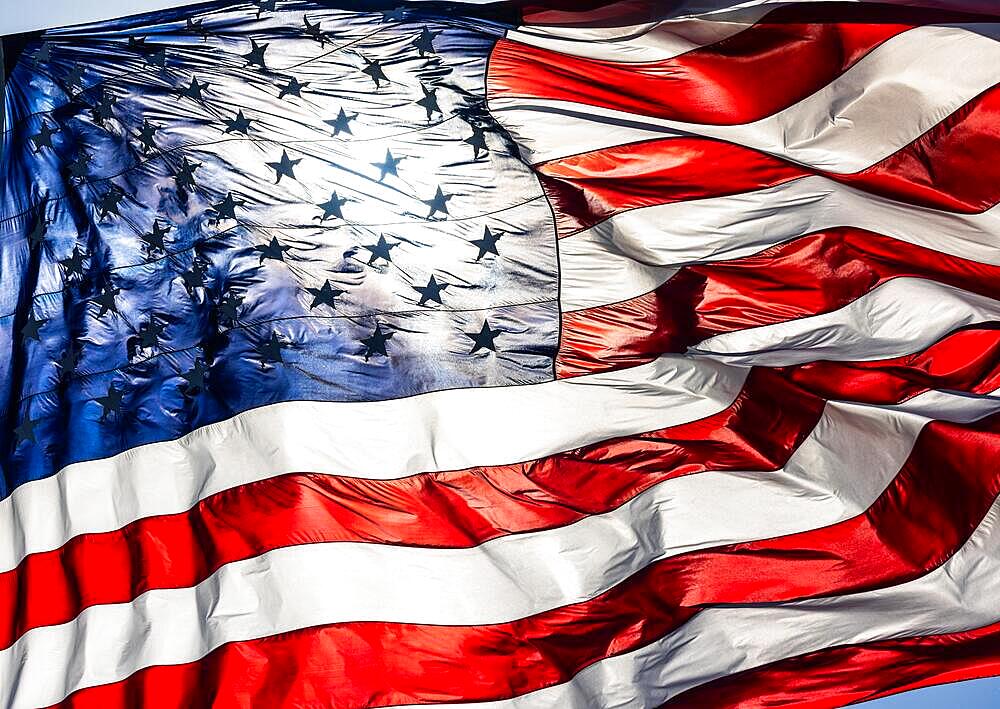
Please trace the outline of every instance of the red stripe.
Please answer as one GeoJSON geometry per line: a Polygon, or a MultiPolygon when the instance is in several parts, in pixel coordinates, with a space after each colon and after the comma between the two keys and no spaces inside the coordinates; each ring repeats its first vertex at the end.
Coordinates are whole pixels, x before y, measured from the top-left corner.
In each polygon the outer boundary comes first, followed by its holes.
{"type": "Polygon", "coordinates": [[[736,194],[770,187],[799,178],[807,174],[804,169],[752,149],[703,137],[683,137],[633,143],[586,153],[542,164],[536,167],[541,184],[553,208],[559,237],[564,238],[594,225],[612,216],[633,209],[696,199],[736,194]]]}
{"type": "Polygon", "coordinates": [[[490,99],[508,97],[562,100],[670,120],[723,125],[749,123],[774,114],[826,86],[881,43],[913,27],[934,22],[957,22],[971,18],[964,14],[908,8],[825,3],[819,7],[795,6],[780,8],[752,27],[719,42],[664,61],[635,63],[615,62],[572,56],[503,39],[496,44],[490,60],[488,92],[490,99]]]}
{"type": "Polygon", "coordinates": [[[562,377],[635,366],[669,352],[681,352],[703,340],[719,334],[812,316],[842,308],[892,278],[907,277],[925,278],[989,297],[1000,297],[1000,267],[975,262],[856,228],[839,228],[808,235],[742,259],[685,267],[654,291],[627,301],[563,314],[557,372],[562,377]]]}
{"type": "Polygon", "coordinates": [[[839,647],[795,657],[704,684],[681,694],[663,706],[672,709],[762,709],[766,707],[791,706],[802,709],[830,709],[934,685],[1000,675],[1000,623],[964,632],[926,636],[839,647]]]}
{"type": "Polygon", "coordinates": [[[179,666],[150,668],[114,685],[79,691],[63,707],[172,706],[295,706],[318,697],[341,708],[417,703],[503,699],[568,680],[583,668],[606,657],[636,649],[672,631],[704,606],[722,603],[779,602],[812,596],[838,594],[906,582],[939,565],[960,547],[984,517],[1000,489],[1000,477],[991,462],[1000,454],[1000,415],[969,426],[933,421],[925,427],[900,474],[867,513],[830,527],[774,539],[695,552],[657,562],[597,598],[513,622],[488,626],[460,627],[381,623],[344,623],[227,645],[200,661],[179,666]]]}
{"type": "Polygon", "coordinates": [[[823,401],[800,391],[769,370],[752,371],[742,392],[727,410],[698,421],[601,443],[520,464],[418,475],[387,481],[318,475],[287,475],[235,488],[207,498],[186,513],[145,518],[113,532],[77,536],[59,549],[27,556],[17,568],[0,575],[0,647],[5,648],[30,628],[67,622],[92,604],[128,602],[149,589],[193,586],[224,564],[258,555],[273,548],[312,542],[355,541],[442,547],[468,547],[505,534],[550,528],[574,522],[587,515],[607,512],[662,480],[709,470],[771,471],[781,467],[798,444],[808,435],[821,414],[823,401]],[[765,431],[756,426],[762,418],[772,422],[765,431]]]}
{"type": "Polygon", "coordinates": [[[901,402],[929,389],[937,389],[987,394],[1000,389],[1000,329],[987,325],[957,331],[921,352],[896,358],[864,362],[814,362],[781,370],[788,378],[806,391],[825,398],[884,405],[901,402]]]}
{"type": "Polygon", "coordinates": [[[980,95],[895,154],[856,174],[840,175],[810,169],[749,148],[703,137],[670,138],[617,146],[541,164],[537,168],[543,186],[557,216],[558,235],[564,237],[590,227],[614,215],[637,208],[736,194],[770,187],[810,175],[821,175],[881,196],[926,207],[965,213],[983,212],[1000,202],[1000,161],[988,158],[1000,154],[1000,88],[994,88],[980,95]]]}
{"type": "Polygon", "coordinates": [[[527,2],[522,5],[522,24],[537,26],[576,27],[619,27],[627,25],[654,22],[663,17],[663,5],[657,0],[625,0],[617,2],[606,0],[547,0],[542,4],[534,4],[527,2]]]}
{"type": "Polygon", "coordinates": [[[177,708],[247,709],[251,707],[333,707],[349,709],[441,702],[499,700],[562,682],[604,654],[612,654],[652,641],[659,621],[673,627],[696,612],[688,609],[667,620],[668,610],[649,596],[636,593],[628,611],[607,601],[593,601],[587,610],[571,606],[520,622],[484,627],[452,627],[375,623],[349,623],[319,627],[221,647],[201,661],[181,665],[151,667],[117,683],[81,690],[57,706],[76,709],[177,708]],[[614,633],[610,619],[629,617],[634,626],[614,633]]]}

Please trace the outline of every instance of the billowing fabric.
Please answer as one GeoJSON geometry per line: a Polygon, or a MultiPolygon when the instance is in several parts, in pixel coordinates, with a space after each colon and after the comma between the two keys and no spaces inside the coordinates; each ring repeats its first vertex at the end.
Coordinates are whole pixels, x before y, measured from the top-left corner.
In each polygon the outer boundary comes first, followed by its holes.
{"type": "Polygon", "coordinates": [[[3,496],[0,500],[0,705],[12,707],[487,707],[491,709],[839,706],[938,682],[1000,674],[1000,220],[1000,18],[970,2],[657,2],[389,5],[268,0],[212,3],[8,39],[0,207],[0,316],[3,496]]]}
{"type": "Polygon", "coordinates": [[[537,382],[551,379],[558,327],[555,250],[548,207],[529,169],[512,157],[482,101],[486,58],[501,26],[486,20],[447,21],[425,12],[404,23],[383,23],[381,14],[288,4],[281,12],[262,14],[241,7],[204,10],[212,34],[184,30],[189,10],[55,32],[26,46],[6,88],[10,129],[5,138],[2,258],[5,267],[0,336],[11,356],[4,364],[0,395],[9,406],[3,492],[78,461],[114,455],[136,445],[172,438],[254,407],[289,400],[351,401],[393,398],[446,388],[537,382]],[[486,323],[507,333],[501,356],[471,355],[469,337],[486,323]],[[502,257],[474,245],[487,228],[504,237],[502,257]],[[36,445],[15,446],[15,426],[33,420],[36,445]],[[420,290],[433,278],[443,286],[439,299],[424,299],[420,290]],[[390,340],[374,351],[363,342],[378,328],[390,340]],[[305,19],[330,26],[314,39],[305,33],[305,19]],[[99,402],[112,388],[123,396],[111,410],[99,402]],[[429,204],[439,187],[444,196],[432,214],[429,204]],[[431,45],[414,44],[426,26],[431,45]],[[200,384],[192,390],[184,381],[194,371],[200,384]],[[463,141],[475,134],[485,141],[478,148],[463,141]]]}

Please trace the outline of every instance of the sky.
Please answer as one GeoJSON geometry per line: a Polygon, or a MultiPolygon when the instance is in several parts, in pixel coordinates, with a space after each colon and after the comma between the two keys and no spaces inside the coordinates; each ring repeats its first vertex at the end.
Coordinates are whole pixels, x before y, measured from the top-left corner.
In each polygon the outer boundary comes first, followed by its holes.
{"type": "MultiPolygon", "coordinates": [[[[10,34],[53,26],[61,26],[180,5],[195,3],[176,0],[103,0],[99,2],[75,0],[45,0],[41,2],[25,2],[21,0],[0,0],[0,34],[10,34]]],[[[963,709],[995,709],[1000,706],[1000,678],[958,683],[915,691],[864,704],[867,709],[938,709],[942,707],[959,707],[963,709]]]]}
{"type": "Polygon", "coordinates": [[[24,2],[24,0],[0,0],[0,34],[9,34],[56,26],[62,26],[133,14],[187,4],[196,4],[177,0],[45,0],[39,2],[24,2]]]}
{"type": "Polygon", "coordinates": [[[1000,679],[985,679],[940,686],[910,692],[863,704],[866,709],[939,709],[953,707],[960,709],[994,709],[1000,706],[1000,679]]]}

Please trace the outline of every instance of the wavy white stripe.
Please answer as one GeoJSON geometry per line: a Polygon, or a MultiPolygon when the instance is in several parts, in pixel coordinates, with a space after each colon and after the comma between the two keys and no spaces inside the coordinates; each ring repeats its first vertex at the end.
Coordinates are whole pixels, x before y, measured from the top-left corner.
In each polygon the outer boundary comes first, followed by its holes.
{"type": "Polygon", "coordinates": [[[605,659],[582,670],[570,681],[507,700],[489,702],[436,704],[435,709],[654,709],[683,691],[719,678],[794,656],[834,646],[966,631],[1000,621],[1000,504],[998,500],[964,547],[940,568],[914,581],[875,591],[779,605],[705,609],[677,631],[639,650],[605,659]]]}
{"type": "Polygon", "coordinates": [[[803,235],[840,226],[862,228],[910,243],[983,263],[1000,265],[1000,206],[972,216],[907,205],[840,184],[823,177],[811,176],[770,188],[747,193],[647,207],[618,214],[584,232],[559,240],[561,307],[566,312],[629,299],[651,291],[682,265],[735,259],[748,256],[803,235]]]}
{"type": "Polygon", "coordinates": [[[898,278],[886,282],[842,308],[828,313],[719,335],[702,341],[688,352],[717,358],[728,363],[742,365],[786,366],[818,360],[872,360],[899,356],[924,349],[957,328],[1000,319],[1000,301],[992,299],[933,281],[914,278],[898,278]]]}
{"type": "MultiPolygon", "coordinates": [[[[867,509],[899,471],[927,419],[906,406],[880,408],[831,402],[814,430],[778,473],[705,473],[664,481],[612,512],[556,529],[499,538],[468,549],[425,549],[375,544],[333,543],[284,548],[228,565],[195,588],[151,590],[132,603],[90,607],[71,623],[33,629],[0,655],[0,687],[16,688],[13,707],[54,703],[76,689],[119,680],[146,666],[194,661],[225,642],[263,637],[308,626],[345,621],[377,621],[459,625],[477,625],[507,622],[597,596],[658,559],[697,549],[814,529],[851,517],[867,509]]],[[[1000,400],[931,393],[922,396],[939,402],[942,415],[965,422],[1000,410],[1000,400]]]]}
{"type": "Polygon", "coordinates": [[[760,6],[707,19],[689,18],[673,20],[655,21],[617,26],[570,27],[526,25],[507,33],[508,39],[553,51],[597,60],[617,62],[662,62],[682,54],[726,39],[746,30],[776,8],[760,6]]]}
{"type": "Polygon", "coordinates": [[[655,290],[678,271],[677,267],[653,265],[617,251],[614,243],[610,241],[586,240],[573,238],[561,240],[559,247],[560,279],[560,307],[564,313],[624,301],[655,290]]]}
{"type": "Polygon", "coordinates": [[[424,472],[520,462],[612,438],[698,419],[724,409],[734,400],[745,379],[746,370],[674,355],[634,369],[535,385],[442,391],[405,399],[361,403],[289,402],[255,409],[195,431],[180,439],[141,446],[108,459],[76,463],[52,477],[23,484],[0,504],[0,570],[10,570],[28,553],[56,549],[78,534],[115,530],[141,517],[182,512],[209,495],[234,486],[291,472],[311,472],[386,479],[424,472]]]}
{"type": "Polygon", "coordinates": [[[679,134],[694,134],[723,139],[827,171],[852,174],[885,157],[909,143],[1000,80],[1000,23],[957,26],[930,26],[914,28],[885,42],[832,82],[791,107],[750,124],[720,126],[672,121],[569,102],[527,98],[493,97],[488,103],[497,120],[513,135],[527,161],[537,163],[622,144],[679,134]]]}

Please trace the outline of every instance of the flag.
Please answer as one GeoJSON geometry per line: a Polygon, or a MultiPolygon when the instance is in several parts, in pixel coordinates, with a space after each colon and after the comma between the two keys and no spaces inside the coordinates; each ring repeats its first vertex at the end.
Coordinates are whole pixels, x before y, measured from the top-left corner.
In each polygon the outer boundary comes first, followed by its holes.
{"type": "Polygon", "coordinates": [[[1000,276],[999,221],[1000,18],[975,3],[751,2],[491,4],[225,0],[7,38],[0,194],[0,401],[0,696],[5,707],[479,707],[491,709],[838,706],[930,684],[1000,674],[1000,276]]]}

